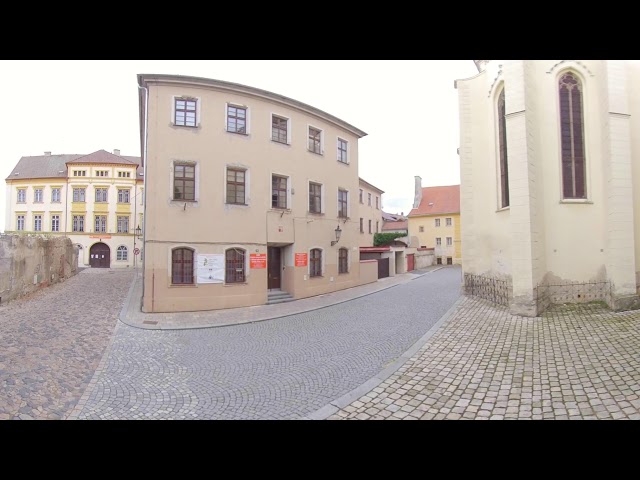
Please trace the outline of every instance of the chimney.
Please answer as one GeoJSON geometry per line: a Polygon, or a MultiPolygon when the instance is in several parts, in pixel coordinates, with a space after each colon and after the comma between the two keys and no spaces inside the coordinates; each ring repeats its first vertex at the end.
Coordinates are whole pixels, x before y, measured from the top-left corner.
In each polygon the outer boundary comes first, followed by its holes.
{"type": "Polygon", "coordinates": [[[114,149],[113,152],[114,155],[116,155],[120,156],[120,150],[118,149],[114,149]]]}
{"type": "Polygon", "coordinates": [[[421,182],[422,180],[420,176],[415,176],[415,188],[414,201],[413,208],[418,208],[421,202],[422,198],[422,186],[421,182]]]}
{"type": "Polygon", "coordinates": [[[51,156],[51,151],[45,151],[44,154],[46,156],[51,156]]]}

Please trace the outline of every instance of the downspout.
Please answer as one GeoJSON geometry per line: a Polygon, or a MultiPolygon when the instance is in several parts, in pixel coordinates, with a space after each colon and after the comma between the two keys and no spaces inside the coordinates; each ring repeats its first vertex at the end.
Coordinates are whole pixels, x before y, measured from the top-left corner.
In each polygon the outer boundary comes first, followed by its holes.
{"type": "MultiPolygon", "coordinates": [[[[147,189],[146,185],[147,173],[147,165],[148,163],[147,158],[148,126],[148,114],[149,92],[148,87],[137,86],[145,91],[145,114],[144,137],[142,156],[143,168],[143,186],[144,190],[143,195],[143,223],[142,227],[143,231],[142,246],[143,246],[141,258],[143,279],[142,280],[142,298],[144,298],[145,288],[145,272],[146,266],[145,262],[146,250],[146,234],[147,230],[146,225],[147,218],[146,209],[146,199],[147,189]]],[[[153,290],[152,292],[152,303],[153,301],[153,290]]]]}

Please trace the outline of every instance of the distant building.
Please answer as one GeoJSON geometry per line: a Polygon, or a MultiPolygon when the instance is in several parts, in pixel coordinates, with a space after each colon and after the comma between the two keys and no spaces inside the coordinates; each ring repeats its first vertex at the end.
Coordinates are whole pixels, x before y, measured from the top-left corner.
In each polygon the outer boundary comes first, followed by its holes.
{"type": "Polygon", "coordinates": [[[479,72],[475,77],[455,81],[459,96],[460,126],[461,203],[465,288],[480,295],[500,284],[501,291],[491,290],[490,296],[509,306],[514,315],[536,316],[551,303],[581,302],[603,300],[616,310],[640,308],[640,149],[638,130],[640,123],[640,64],[621,60],[476,60],[479,72]]]}
{"type": "Polygon", "coordinates": [[[143,174],[139,165],[141,157],[123,156],[118,149],[111,153],[100,150],[87,155],[72,154],[54,155],[48,152],[41,156],[25,156],[20,159],[6,180],[6,233],[30,233],[69,237],[79,249],[78,265],[107,268],[127,267],[134,265],[136,242],[135,229],[143,224],[142,210],[143,198],[143,174]]]}
{"type": "Polygon", "coordinates": [[[408,222],[409,236],[418,238],[419,248],[433,248],[436,264],[462,264],[461,244],[460,185],[425,187],[421,185],[421,177],[415,176],[415,188],[414,205],[408,216],[408,222]]]}
{"type": "Polygon", "coordinates": [[[385,192],[359,177],[358,204],[360,241],[358,246],[365,247],[374,245],[374,234],[381,232],[382,222],[383,224],[382,213],[382,194],[385,192]]]}
{"type": "Polygon", "coordinates": [[[386,212],[382,212],[383,223],[381,229],[383,233],[401,233],[408,234],[408,222],[406,217],[402,214],[391,214],[386,212]]]}

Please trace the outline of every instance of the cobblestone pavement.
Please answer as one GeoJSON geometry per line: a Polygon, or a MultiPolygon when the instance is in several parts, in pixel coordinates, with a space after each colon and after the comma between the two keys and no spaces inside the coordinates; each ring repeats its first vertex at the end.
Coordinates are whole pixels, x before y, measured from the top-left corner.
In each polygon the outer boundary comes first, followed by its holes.
{"type": "Polygon", "coordinates": [[[78,401],[89,382],[109,341],[125,296],[133,278],[132,270],[86,269],[67,280],[0,307],[0,419],[61,419],[78,401]]]}
{"type": "Polygon", "coordinates": [[[461,275],[459,267],[447,267],[427,274],[407,283],[337,305],[269,321],[207,329],[181,330],[141,330],[118,322],[111,345],[92,383],[70,418],[93,419],[288,419],[301,418],[365,382],[398,357],[437,322],[459,297],[461,275]]]}
{"type": "Polygon", "coordinates": [[[480,299],[465,298],[452,316],[431,336],[420,350],[396,372],[363,396],[329,417],[335,419],[640,419],[640,312],[613,313],[594,305],[558,307],[539,318],[512,317],[505,308],[494,306],[480,299]]]}

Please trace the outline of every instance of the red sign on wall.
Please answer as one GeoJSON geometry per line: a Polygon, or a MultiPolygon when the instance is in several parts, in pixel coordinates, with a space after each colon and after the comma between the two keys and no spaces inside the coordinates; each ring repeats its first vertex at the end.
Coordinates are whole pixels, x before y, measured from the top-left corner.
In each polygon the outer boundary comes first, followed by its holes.
{"type": "Polygon", "coordinates": [[[261,254],[250,254],[250,268],[253,269],[262,269],[266,268],[266,263],[267,261],[265,252],[261,254]]]}
{"type": "Polygon", "coordinates": [[[307,266],[307,262],[308,254],[306,253],[295,253],[295,266],[298,267],[303,267],[307,266]]]}

